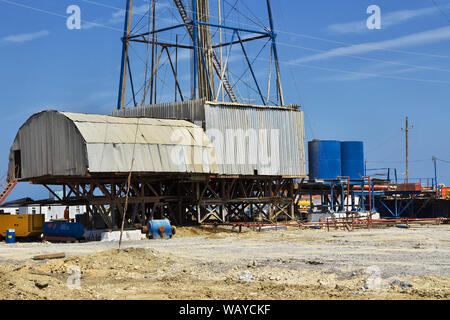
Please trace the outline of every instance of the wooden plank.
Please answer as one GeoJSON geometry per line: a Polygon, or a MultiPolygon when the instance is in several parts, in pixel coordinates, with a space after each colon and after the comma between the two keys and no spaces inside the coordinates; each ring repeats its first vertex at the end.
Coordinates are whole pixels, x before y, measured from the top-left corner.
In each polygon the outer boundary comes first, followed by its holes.
{"type": "Polygon", "coordinates": [[[66,257],[65,253],[58,253],[54,254],[38,255],[33,257],[33,260],[38,260],[55,259],[61,259],[66,257]]]}

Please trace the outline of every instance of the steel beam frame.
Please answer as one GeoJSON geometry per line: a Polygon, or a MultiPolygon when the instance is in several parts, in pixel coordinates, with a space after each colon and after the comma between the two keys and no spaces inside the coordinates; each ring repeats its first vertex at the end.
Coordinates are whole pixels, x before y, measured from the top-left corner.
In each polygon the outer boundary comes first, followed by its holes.
{"type": "MultiPolygon", "coordinates": [[[[259,40],[267,37],[271,39],[277,80],[277,93],[280,98],[280,106],[284,106],[284,101],[276,42],[277,35],[274,31],[274,25],[270,0],[266,0],[270,27],[270,31],[255,30],[250,28],[242,28],[221,24],[199,21],[197,15],[197,0],[192,0],[192,5],[193,11],[192,18],[187,23],[183,23],[139,34],[129,34],[129,13],[132,7],[132,0],[127,0],[126,7],[126,16],[125,20],[124,33],[121,39],[123,44],[122,54],[121,69],[117,109],[124,108],[124,95],[126,83],[125,71],[128,63],[129,63],[127,51],[129,41],[148,43],[159,45],[160,43],[147,40],[146,36],[157,34],[185,27],[192,37],[193,45],[189,46],[179,44],[160,44],[168,47],[175,47],[193,50],[193,57],[192,100],[198,99],[198,54],[201,54],[201,61],[208,71],[203,51],[198,36],[198,26],[204,26],[221,29],[231,30],[238,35],[239,41],[232,41],[228,43],[217,45],[212,45],[213,49],[230,45],[240,43],[245,57],[252,74],[258,92],[263,102],[263,105],[267,105],[266,99],[263,98],[259,85],[255,78],[252,66],[242,43],[246,42],[259,40]],[[241,39],[238,32],[243,32],[258,35],[250,38],[241,39]],[[199,53],[199,46],[201,52],[199,53]]],[[[211,84],[209,83],[210,90],[213,96],[215,94],[212,90],[211,84]]],[[[218,76],[222,82],[221,75],[219,71],[218,76]]]]}

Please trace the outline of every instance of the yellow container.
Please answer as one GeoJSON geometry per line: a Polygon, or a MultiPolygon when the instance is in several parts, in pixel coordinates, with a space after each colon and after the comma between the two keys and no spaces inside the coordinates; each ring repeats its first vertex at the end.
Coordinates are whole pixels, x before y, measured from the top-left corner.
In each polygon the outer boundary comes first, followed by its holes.
{"type": "Polygon", "coordinates": [[[302,201],[297,201],[298,211],[303,212],[308,212],[311,206],[311,202],[309,201],[304,201],[300,200],[302,201]]]}
{"type": "Polygon", "coordinates": [[[36,237],[41,235],[43,226],[45,219],[45,215],[41,214],[34,214],[12,215],[2,214],[0,217],[0,234],[4,239],[6,236],[6,229],[16,229],[16,237],[36,237]]]}

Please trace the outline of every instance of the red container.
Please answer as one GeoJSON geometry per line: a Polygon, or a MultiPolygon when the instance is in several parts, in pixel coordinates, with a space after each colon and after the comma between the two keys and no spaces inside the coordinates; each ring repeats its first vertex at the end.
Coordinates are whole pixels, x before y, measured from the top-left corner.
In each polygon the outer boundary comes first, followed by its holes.
{"type": "Polygon", "coordinates": [[[421,183],[403,183],[405,184],[401,184],[397,185],[397,191],[420,191],[422,190],[421,183]]]}

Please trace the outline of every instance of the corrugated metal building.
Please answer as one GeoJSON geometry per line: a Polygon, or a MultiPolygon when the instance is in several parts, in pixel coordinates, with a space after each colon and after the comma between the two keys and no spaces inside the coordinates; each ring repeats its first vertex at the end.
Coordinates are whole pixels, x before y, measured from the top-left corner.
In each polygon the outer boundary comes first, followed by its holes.
{"type": "Polygon", "coordinates": [[[306,175],[306,171],[303,112],[295,107],[271,107],[195,100],[175,103],[169,103],[111,111],[112,116],[178,119],[185,119],[203,127],[216,149],[216,157],[218,162],[220,174],[225,175],[242,175],[246,176],[257,175],[302,177],[306,175]]]}
{"type": "Polygon", "coordinates": [[[217,174],[219,170],[215,156],[215,149],[200,127],[183,120],[121,118],[103,115],[83,114],[49,111],[43,111],[30,117],[20,129],[10,150],[8,179],[15,177],[15,168],[20,165],[20,174],[18,178],[27,179],[48,176],[70,176],[85,177],[91,174],[105,173],[129,173],[134,155],[133,172],[144,173],[178,173],[217,174]]]}

